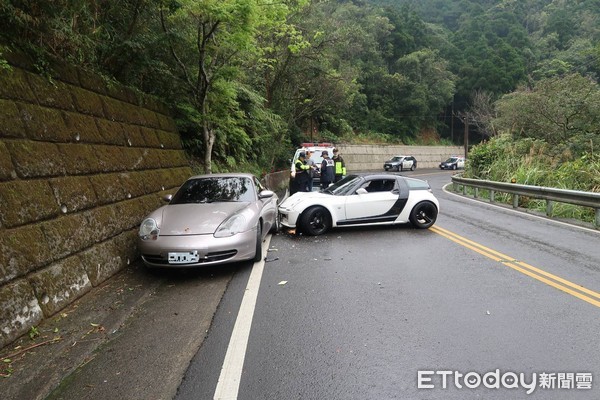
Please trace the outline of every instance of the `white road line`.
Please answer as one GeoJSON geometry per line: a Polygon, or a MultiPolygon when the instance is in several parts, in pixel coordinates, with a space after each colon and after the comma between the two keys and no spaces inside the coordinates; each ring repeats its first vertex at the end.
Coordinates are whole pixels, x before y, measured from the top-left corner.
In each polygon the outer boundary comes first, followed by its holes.
{"type": "Polygon", "coordinates": [[[254,263],[240,307],[226,354],[217,385],[214,396],[214,400],[235,400],[237,398],[250,331],[257,298],[265,263],[264,259],[270,244],[271,235],[268,235],[263,243],[263,256],[261,261],[254,263]]]}

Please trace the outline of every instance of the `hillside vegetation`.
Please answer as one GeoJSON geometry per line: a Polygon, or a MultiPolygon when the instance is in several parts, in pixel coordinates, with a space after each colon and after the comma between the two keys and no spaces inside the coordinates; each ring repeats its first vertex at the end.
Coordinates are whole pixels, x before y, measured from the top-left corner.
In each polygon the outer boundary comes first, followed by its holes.
{"type": "Polygon", "coordinates": [[[129,0],[110,2],[94,0],[54,1],[5,0],[0,4],[1,54],[17,50],[33,58],[41,73],[47,72],[49,58],[58,57],[101,73],[108,81],[115,80],[157,96],[173,108],[185,145],[207,171],[227,169],[269,170],[284,165],[293,147],[302,141],[322,139],[337,142],[429,143],[433,141],[461,144],[465,122],[470,132],[470,143],[482,142],[473,149],[467,172],[472,176],[502,180],[516,177],[524,183],[543,184],[597,190],[599,134],[597,78],[600,74],[600,9],[596,0],[354,0],[286,0],[275,2],[248,0],[129,0]],[[570,173],[589,174],[589,180],[570,173]]]}

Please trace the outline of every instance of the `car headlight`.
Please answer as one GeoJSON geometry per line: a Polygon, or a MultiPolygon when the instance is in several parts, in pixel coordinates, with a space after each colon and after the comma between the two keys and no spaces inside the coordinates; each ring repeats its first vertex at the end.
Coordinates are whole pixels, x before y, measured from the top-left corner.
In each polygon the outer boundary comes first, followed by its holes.
{"type": "Polygon", "coordinates": [[[151,218],[146,218],[141,224],[139,230],[139,237],[143,240],[156,240],[159,233],[159,229],[155,220],[151,218]]]}
{"type": "Polygon", "coordinates": [[[219,238],[232,236],[236,234],[244,231],[247,225],[247,221],[244,215],[240,214],[235,214],[227,219],[219,226],[214,235],[214,237],[219,238]]]}

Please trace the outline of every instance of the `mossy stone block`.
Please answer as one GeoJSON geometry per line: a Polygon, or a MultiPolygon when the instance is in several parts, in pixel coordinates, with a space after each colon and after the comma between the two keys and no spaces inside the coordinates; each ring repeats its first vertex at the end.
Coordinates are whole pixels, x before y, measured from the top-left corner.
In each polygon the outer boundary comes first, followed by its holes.
{"type": "Polygon", "coordinates": [[[141,256],[137,247],[138,227],[136,227],[118,235],[114,238],[114,242],[116,246],[118,253],[123,256],[125,265],[122,267],[124,268],[129,265],[141,256]]]}
{"type": "Polygon", "coordinates": [[[160,129],[165,131],[172,132],[177,132],[177,128],[174,120],[170,117],[166,115],[161,114],[157,114],[157,116],[159,120],[160,125],[160,129]]]}
{"type": "Polygon", "coordinates": [[[18,68],[13,68],[9,69],[0,69],[0,97],[4,99],[9,99],[18,100],[31,103],[37,103],[37,100],[33,91],[29,85],[26,76],[27,72],[18,68]]]}
{"type": "Polygon", "coordinates": [[[147,127],[156,129],[160,129],[160,122],[157,115],[155,111],[141,108],[143,109],[139,109],[145,122],[144,125],[147,127]]]}
{"type": "Polygon", "coordinates": [[[98,199],[94,188],[92,185],[88,176],[69,176],[65,177],[55,178],[49,181],[53,191],[54,195],[61,207],[62,212],[71,213],[90,208],[98,204],[98,199]]]}
{"type": "Polygon", "coordinates": [[[145,147],[145,142],[144,137],[141,131],[139,126],[133,125],[124,125],[123,128],[127,143],[128,147],[145,147]]]}
{"type": "Polygon", "coordinates": [[[58,148],[55,143],[24,140],[6,142],[8,149],[11,154],[18,176],[22,178],[31,178],[64,175],[66,170],[58,148]]]}
{"type": "Polygon", "coordinates": [[[119,177],[120,174],[114,173],[109,174],[101,174],[92,176],[89,178],[92,186],[96,194],[97,198],[99,204],[104,204],[113,203],[127,198],[127,194],[126,190],[123,186],[119,177]]]}
{"type": "Polygon", "coordinates": [[[102,100],[104,107],[106,118],[110,120],[132,124],[143,125],[145,121],[143,119],[142,115],[139,110],[139,108],[131,104],[104,96],[101,100],[102,100]]]}
{"type": "Polygon", "coordinates": [[[124,231],[139,227],[142,220],[147,214],[142,206],[142,202],[139,197],[134,199],[120,202],[116,204],[117,212],[121,216],[120,225],[120,230],[124,231]]]}
{"type": "Polygon", "coordinates": [[[92,148],[98,158],[98,164],[100,168],[101,172],[107,172],[122,171],[126,170],[123,159],[123,148],[118,146],[111,146],[97,145],[92,148]]]}
{"type": "Polygon", "coordinates": [[[75,109],[72,98],[67,85],[59,81],[51,81],[47,78],[41,76],[37,74],[27,73],[26,76],[30,86],[38,100],[39,105],[71,111],[75,109]]]}
{"type": "Polygon", "coordinates": [[[67,142],[71,141],[69,134],[62,116],[61,111],[54,109],[28,104],[19,103],[18,105],[21,117],[27,130],[27,137],[34,140],[39,140],[55,142],[67,142]]]}
{"type": "Polygon", "coordinates": [[[99,243],[120,233],[119,227],[117,221],[120,217],[117,212],[116,206],[112,204],[106,206],[95,208],[91,210],[85,211],[83,213],[86,218],[88,225],[90,231],[95,233],[95,242],[99,243]]]}
{"type": "Polygon", "coordinates": [[[99,131],[94,117],[78,113],[70,112],[65,112],[63,115],[69,137],[71,138],[70,142],[77,143],[103,143],[104,139],[99,131]]]}
{"type": "Polygon", "coordinates": [[[111,144],[115,145],[124,146],[128,145],[123,123],[116,122],[104,119],[97,119],[96,122],[104,144],[111,144]]]}
{"type": "Polygon", "coordinates": [[[154,129],[143,127],[142,126],[141,130],[143,137],[144,135],[144,140],[147,147],[156,148],[160,148],[160,141],[157,134],[157,131],[154,129]]]}
{"type": "Polygon", "coordinates": [[[68,175],[83,175],[101,172],[101,169],[99,161],[94,151],[94,147],[86,144],[57,144],[58,148],[63,161],[67,176],[68,175]]]}
{"type": "Polygon", "coordinates": [[[134,160],[132,169],[139,170],[153,169],[160,168],[160,159],[159,154],[160,150],[156,149],[146,149],[140,149],[139,157],[134,160]]]}
{"type": "Polygon", "coordinates": [[[91,283],[84,269],[78,256],[73,256],[54,264],[32,275],[29,280],[45,317],[50,317],[89,291],[92,287],[91,283]]]}
{"type": "Polygon", "coordinates": [[[145,194],[144,184],[141,180],[141,174],[138,172],[129,172],[125,173],[120,173],[119,176],[120,182],[126,193],[126,198],[128,199],[137,197],[141,196],[145,194]]]}
{"type": "Polygon", "coordinates": [[[98,94],[105,95],[107,92],[106,84],[102,78],[98,75],[90,71],[82,69],[78,69],[79,80],[81,87],[82,87],[98,94]]]}
{"type": "Polygon", "coordinates": [[[100,95],[92,91],[77,87],[70,87],[70,91],[73,98],[74,105],[76,109],[80,113],[90,115],[102,118],[104,118],[104,112],[103,105],[100,99],[100,95]]]}
{"type": "Polygon", "coordinates": [[[157,132],[158,139],[165,149],[182,150],[182,145],[180,135],[177,133],[160,130],[155,132],[157,132]]]}
{"type": "Polygon", "coordinates": [[[145,193],[149,194],[154,193],[165,190],[165,183],[163,179],[163,175],[160,172],[160,170],[146,170],[139,173],[143,176],[142,180],[144,187],[145,193]]]}
{"type": "Polygon", "coordinates": [[[49,254],[49,248],[40,224],[34,224],[13,229],[3,230],[0,236],[0,283],[4,283],[23,276],[47,263],[51,261],[49,254]]]}
{"type": "Polygon", "coordinates": [[[17,177],[12,160],[11,155],[9,151],[4,142],[5,141],[0,140],[0,181],[4,181],[14,179],[17,177]]]}
{"type": "Polygon", "coordinates": [[[12,181],[0,183],[0,221],[4,227],[9,228],[57,216],[60,212],[59,207],[48,182],[44,180],[32,180],[30,181],[12,181]]]}
{"type": "Polygon", "coordinates": [[[122,85],[111,82],[109,82],[106,87],[107,89],[106,95],[115,99],[120,100],[124,102],[131,102],[132,98],[136,98],[136,96],[131,94],[131,90],[126,87],[122,85]]]}
{"type": "Polygon", "coordinates": [[[83,214],[74,214],[60,217],[47,222],[40,223],[42,230],[45,236],[45,240],[50,250],[49,255],[50,261],[55,261],[80,251],[91,246],[97,242],[96,233],[91,230],[86,218],[83,214]]]}
{"type": "Polygon", "coordinates": [[[180,150],[164,150],[159,153],[160,160],[160,164],[162,168],[172,168],[185,166],[190,164],[184,152],[180,150]]]}
{"type": "Polygon", "coordinates": [[[43,318],[43,313],[32,288],[27,281],[23,280],[18,281],[0,288],[0,320],[3,324],[0,328],[0,348],[3,348],[26,333],[33,326],[37,325],[43,318]]]}
{"type": "Polygon", "coordinates": [[[0,99],[0,137],[7,138],[22,138],[26,137],[26,129],[21,117],[21,114],[15,102],[8,100],[0,99]]]}
{"type": "Polygon", "coordinates": [[[80,254],[81,262],[93,286],[97,286],[125,267],[126,263],[123,256],[118,250],[115,244],[115,238],[98,244],[80,254]]]}

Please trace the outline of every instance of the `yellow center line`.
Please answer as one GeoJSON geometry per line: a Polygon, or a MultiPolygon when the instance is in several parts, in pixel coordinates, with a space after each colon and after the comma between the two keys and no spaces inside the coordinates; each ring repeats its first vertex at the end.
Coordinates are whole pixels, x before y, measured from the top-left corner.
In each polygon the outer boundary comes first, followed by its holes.
{"type": "Polygon", "coordinates": [[[600,308],[600,293],[596,292],[557,276],[503,254],[437,226],[432,226],[430,230],[462,246],[470,249],[484,256],[531,277],[546,284],[596,306],[600,308]]]}

